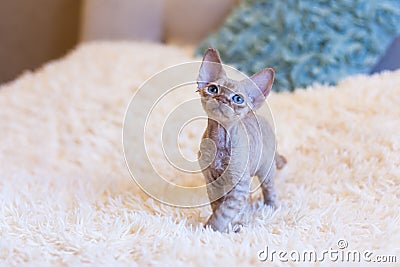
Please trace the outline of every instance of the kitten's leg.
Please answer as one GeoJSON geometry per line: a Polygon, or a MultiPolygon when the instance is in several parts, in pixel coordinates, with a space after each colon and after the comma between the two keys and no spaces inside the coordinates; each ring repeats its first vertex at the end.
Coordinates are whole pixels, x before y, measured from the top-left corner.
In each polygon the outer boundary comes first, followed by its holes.
{"type": "MultiPolygon", "coordinates": [[[[223,200],[223,188],[219,188],[218,186],[207,186],[207,192],[210,202],[211,207],[213,212],[215,211],[223,200]]],[[[213,182],[213,181],[218,178],[214,178],[213,173],[209,168],[208,168],[202,171],[205,180],[207,185],[213,182]]]]}
{"type": "Polygon", "coordinates": [[[274,178],[276,171],[276,165],[274,161],[269,169],[269,166],[261,166],[256,175],[257,175],[259,180],[261,184],[262,192],[265,204],[273,207],[276,208],[276,191],[274,185],[274,178]]]}
{"type": "Polygon", "coordinates": [[[210,203],[212,210],[213,214],[215,211],[220,205],[223,201],[223,197],[210,203]]]}
{"type": "Polygon", "coordinates": [[[227,231],[230,223],[234,224],[236,219],[241,216],[242,211],[244,210],[248,202],[250,193],[250,178],[248,174],[247,174],[236,184],[232,190],[227,193],[225,197],[223,197],[219,204],[216,208],[206,224],[206,226],[210,226],[214,230],[218,231],[223,232],[227,231]]]}

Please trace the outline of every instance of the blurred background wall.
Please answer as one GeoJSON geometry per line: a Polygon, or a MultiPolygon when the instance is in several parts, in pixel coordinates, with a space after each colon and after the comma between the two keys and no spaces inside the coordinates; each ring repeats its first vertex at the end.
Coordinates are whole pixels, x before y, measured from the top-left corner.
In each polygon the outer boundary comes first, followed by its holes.
{"type": "Polygon", "coordinates": [[[78,42],[79,24],[81,0],[0,0],[0,84],[13,79],[25,69],[33,69],[43,64],[43,62],[56,58],[64,54],[78,42]]]}
{"type": "Polygon", "coordinates": [[[105,40],[136,39],[156,41],[161,41],[162,31],[163,9],[163,0],[84,0],[82,4],[81,32],[80,35],[82,41],[89,41],[101,39],[105,40]]]}
{"type": "Polygon", "coordinates": [[[0,84],[15,78],[26,69],[33,70],[47,61],[62,56],[74,47],[80,42],[99,40],[145,40],[171,43],[181,45],[194,45],[219,26],[232,9],[240,0],[135,0],[0,0],[0,84]]]}

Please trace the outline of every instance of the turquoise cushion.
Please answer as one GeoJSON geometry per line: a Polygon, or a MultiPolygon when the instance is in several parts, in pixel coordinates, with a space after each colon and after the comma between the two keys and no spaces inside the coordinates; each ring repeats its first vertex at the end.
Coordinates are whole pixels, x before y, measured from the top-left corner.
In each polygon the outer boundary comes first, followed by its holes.
{"type": "Polygon", "coordinates": [[[270,0],[244,0],[229,16],[222,27],[199,45],[196,52],[200,56],[208,46],[217,47],[224,62],[233,66],[249,75],[265,67],[274,67],[276,71],[276,82],[273,90],[292,90],[298,87],[304,87],[315,82],[333,84],[347,75],[368,72],[378,59],[392,39],[400,30],[400,0],[394,0],[282,0],[278,1],[270,0]]]}

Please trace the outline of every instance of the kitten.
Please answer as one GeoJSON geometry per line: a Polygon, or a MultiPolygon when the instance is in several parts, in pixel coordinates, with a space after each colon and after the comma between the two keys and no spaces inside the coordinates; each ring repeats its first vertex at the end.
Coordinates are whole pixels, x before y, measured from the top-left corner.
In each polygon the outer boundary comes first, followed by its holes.
{"type": "Polygon", "coordinates": [[[257,176],[260,181],[265,204],[275,207],[276,203],[276,195],[273,178],[277,169],[283,168],[286,163],[286,159],[275,152],[275,138],[274,133],[266,119],[254,113],[264,102],[271,89],[274,78],[274,70],[270,68],[263,69],[247,79],[240,81],[236,81],[226,77],[217,49],[209,48],[205,53],[197,81],[200,96],[202,105],[208,116],[208,124],[203,136],[199,153],[199,163],[207,184],[207,192],[210,200],[213,213],[206,224],[215,230],[223,232],[228,231],[230,225],[234,227],[239,225],[241,216],[249,200],[251,177],[257,176]]]}

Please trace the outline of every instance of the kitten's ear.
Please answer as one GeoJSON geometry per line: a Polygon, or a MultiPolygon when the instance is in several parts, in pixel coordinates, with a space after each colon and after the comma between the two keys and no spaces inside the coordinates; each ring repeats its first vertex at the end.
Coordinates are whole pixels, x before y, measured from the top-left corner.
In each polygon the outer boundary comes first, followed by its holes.
{"type": "Polygon", "coordinates": [[[253,83],[250,87],[250,92],[248,92],[253,101],[254,106],[257,108],[263,103],[270,92],[271,90],[274,79],[275,71],[271,68],[265,68],[251,76],[250,79],[253,83]],[[258,87],[256,89],[254,86],[254,84],[258,87]]]}
{"type": "Polygon", "coordinates": [[[218,79],[218,78],[226,76],[226,74],[223,68],[221,60],[218,51],[214,48],[209,47],[206,51],[204,55],[202,63],[200,69],[198,79],[197,78],[198,87],[201,88],[205,87],[208,83],[212,82],[218,79]]]}

